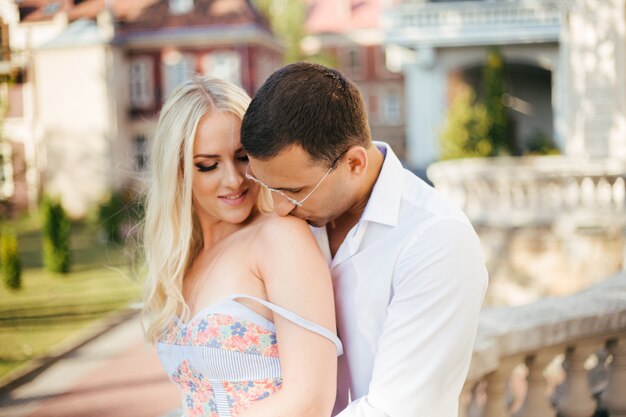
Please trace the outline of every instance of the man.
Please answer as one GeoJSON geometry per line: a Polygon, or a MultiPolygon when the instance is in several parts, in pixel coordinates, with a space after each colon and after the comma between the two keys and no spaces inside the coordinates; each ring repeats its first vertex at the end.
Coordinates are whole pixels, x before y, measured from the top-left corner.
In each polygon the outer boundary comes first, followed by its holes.
{"type": "Polygon", "coordinates": [[[478,239],[467,218],[432,188],[401,166],[400,162],[389,146],[381,142],[372,143],[363,100],[356,86],[337,71],[316,64],[294,63],[275,72],[257,92],[242,121],[242,143],[249,155],[248,177],[272,191],[275,212],[281,215],[292,215],[308,221],[329,262],[335,291],[338,333],[344,344],[345,355],[339,358],[338,396],[335,411],[341,417],[452,417],[457,415],[459,394],[469,367],[479,312],[487,285],[487,275],[478,239]]]}

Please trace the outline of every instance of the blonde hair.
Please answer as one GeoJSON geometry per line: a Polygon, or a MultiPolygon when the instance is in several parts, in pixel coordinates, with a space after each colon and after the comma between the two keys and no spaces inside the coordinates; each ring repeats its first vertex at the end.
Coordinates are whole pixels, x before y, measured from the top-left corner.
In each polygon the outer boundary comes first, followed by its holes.
{"type": "Polygon", "coordinates": [[[229,112],[242,119],[251,99],[242,88],[221,80],[201,77],[178,87],[164,105],[160,114],[150,156],[150,172],[146,203],[143,242],[147,274],[144,290],[142,318],[146,340],[150,343],[154,343],[175,315],[182,309],[182,318],[187,319],[190,309],[183,298],[183,278],[202,246],[202,237],[192,203],[193,146],[197,127],[200,119],[213,111],[229,112]]]}

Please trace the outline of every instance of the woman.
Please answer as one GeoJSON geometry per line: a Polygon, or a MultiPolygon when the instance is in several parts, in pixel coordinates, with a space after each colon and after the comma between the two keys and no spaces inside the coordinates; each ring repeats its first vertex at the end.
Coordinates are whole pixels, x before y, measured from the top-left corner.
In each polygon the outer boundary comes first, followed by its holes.
{"type": "Polygon", "coordinates": [[[165,104],[161,112],[151,153],[151,174],[147,201],[144,240],[147,270],[144,316],[147,340],[156,344],[161,361],[169,376],[182,389],[182,405],[185,416],[281,416],[330,416],[335,397],[336,357],[342,346],[334,334],[335,325],[332,286],[327,265],[306,224],[298,219],[265,213],[259,209],[260,189],[245,178],[247,158],[239,139],[241,120],[250,100],[243,90],[224,81],[203,78],[180,86],[165,104]]]}

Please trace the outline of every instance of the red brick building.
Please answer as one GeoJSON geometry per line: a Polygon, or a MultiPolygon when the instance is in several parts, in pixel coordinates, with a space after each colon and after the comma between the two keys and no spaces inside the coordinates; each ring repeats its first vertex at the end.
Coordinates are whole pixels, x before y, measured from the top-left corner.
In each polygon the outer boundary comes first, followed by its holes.
{"type": "Polygon", "coordinates": [[[404,81],[402,74],[392,73],[386,68],[384,39],[381,23],[383,7],[391,1],[377,0],[310,0],[308,4],[308,15],[305,27],[308,36],[302,41],[305,52],[312,54],[320,53],[328,57],[335,67],[356,83],[364,97],[368,112],[373,139],[389,142],[401,158],[405,155],[404,81]]]}

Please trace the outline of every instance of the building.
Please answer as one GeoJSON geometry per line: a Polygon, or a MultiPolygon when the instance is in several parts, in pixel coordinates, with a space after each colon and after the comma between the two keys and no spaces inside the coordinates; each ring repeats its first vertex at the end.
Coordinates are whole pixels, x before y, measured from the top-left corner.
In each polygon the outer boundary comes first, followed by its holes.
{"type": "Polygon", "coordinates": [[[626,76],[626,4],[625,0],[455,1],[423,1],[415,0],[389,7],[385,13],[385,33],[389,65],[404,73],[407,104],[407,131],[408,164],[416,169],[428,166],[428,175],[438,189],[447,194],[464,210],[478,231],[490,274],[490,285],[486,300],[493,305],[522,304],[550,296],[568,295],[623,269],[626,251],[626,76]],[[436,162],[439,156],[438,135],[455,88],[461,82],[475,85],[488,51],[493,46],[499,47],[508,65],[509,96],[505,102],[514,118],[517,138],[524,143],[537,131],[552,138],[561,152],[561,156],[480,158],[436,162]]]}
{"type": "Polygon", "coordinates": [[[491,1],[440,1],[414,0],[387,7],[383,24],[390,67],[403,72],[406,82],[408,161],[413,167],[423,167],[438,159],[438,132],[442,125],[454,83],[461,79],[471,84],[476,80],[490,47],[498,45],[508,65],[510,96],[507,102],[516,124],[516,134],[522,143],[538,132],[551,137],[562,153],[570,156],[600,158],[611,157],[626,158],[626,87],[624,83],[626,43],[623,33],[626,19],[624,0],[593,1],[589,0],[491,1]]]}
{"type": "Polygon", "coordinates": [[[139,187],[142,172],[145,167],[147,145],[154,132],[157,112],[176,85],[198,74],[210,75],[234,81],[252,94],[281,63],[281,46],[274,37],[265,18],[260,15],[248,0],[115,0],[68,0],[60,1],[26,0],[18,3],[2,2],[2,19],[8,24],[13,65],[22,73],[21,100],[11,91],[11,108],[3,134],[6,139],[28,143],[27,162],[33,178],[31,202],[37,202],[38,190],[60,197],[72,215],[81,216],[113,190],[139,187]],[[21,129],[8,129],[10,124],[19,125],[21,129]]]}
{"type": "Polygon", "coordinates": [[[318,55],[349,78],[354,81],[362,93],[366,105],[373,139],[389,142],[396,153],[404,160],[405,154],[405,124],[404,81],[401,73],[388,71],[385,61],[384,35],[381,25],[382,13],[385,5],[391,2],[380,0],[361,1],[349,0],[311,0],[308,4],[308,12],[305,27],[306,36],[302,42],[304,53],[311,55],[318,55]]]}

